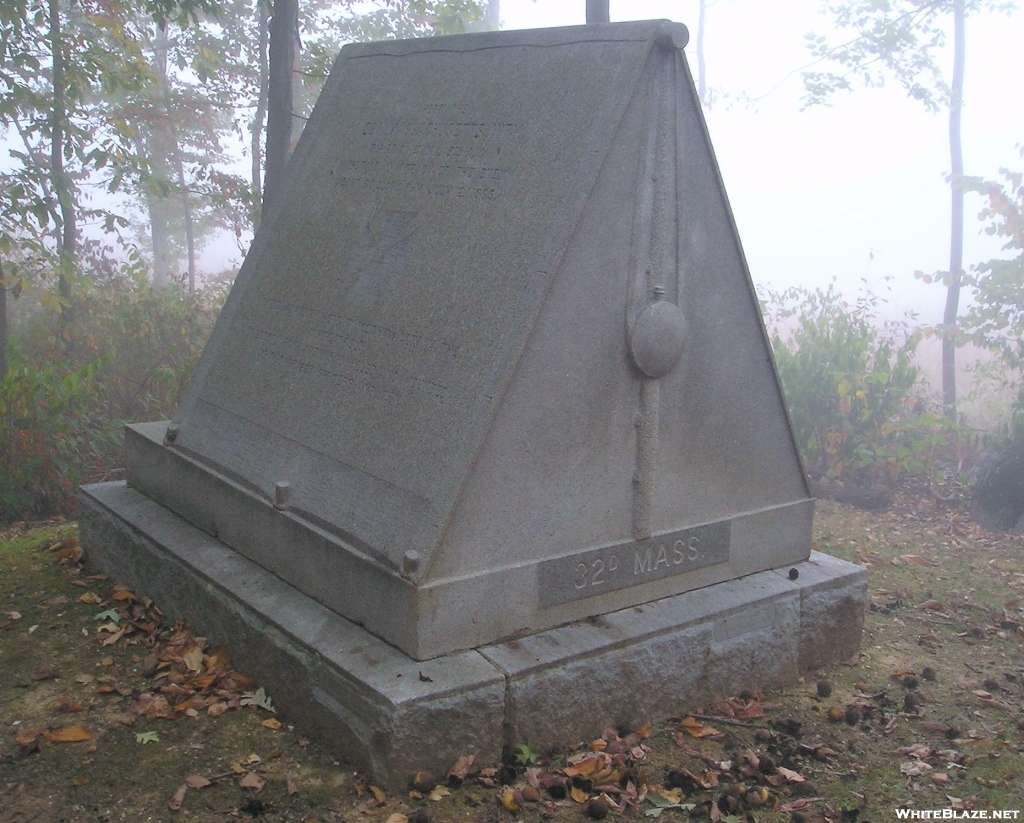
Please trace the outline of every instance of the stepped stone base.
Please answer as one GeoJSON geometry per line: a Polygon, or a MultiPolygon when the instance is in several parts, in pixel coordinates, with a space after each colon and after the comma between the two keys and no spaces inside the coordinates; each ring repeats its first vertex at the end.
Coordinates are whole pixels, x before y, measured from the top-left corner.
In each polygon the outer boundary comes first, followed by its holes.
{"type": "Polygon", "coordinates": [[[852,656],[859,648],[867,594],[866,570],[814,551],[806,562],[756,574],[488,646],[418,662],[314,600],[123,483],[106,483],[82,487],[79,509],[82,545],[91,564],[155,601],[168,617],[185,619],[216,644],[227,647],[236,665],[263,685],[289,722],[326,740],[377,781],[398,787],[418,768],[444,773],[460,755],[473,754],[482,762],[496,762],[504,750],[522,742],[540,748],[595,738],[604,728],[666,718],[748,688],[766,689],[793,683],[801,672],[852,656]]]}

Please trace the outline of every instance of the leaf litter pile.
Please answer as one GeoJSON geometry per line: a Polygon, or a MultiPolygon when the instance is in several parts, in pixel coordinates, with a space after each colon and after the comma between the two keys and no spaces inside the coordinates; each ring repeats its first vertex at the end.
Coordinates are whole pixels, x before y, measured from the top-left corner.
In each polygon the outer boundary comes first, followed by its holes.
{"type": "Polygon", "coordinates": [[[895,809],[1016,810],[1024,801],[1024,538],[987,534],[939,501],[902,497],[887,514],[860,512],[826,500],[817,504],[816,548],[869,568],[869,611],[859,657],[814,674],[789,688],[768,694],[747,692],[694,709],[692,713],[633,728],[612,728],[556,751],[537,751],[525,741],[498,763],[479,763],[467,754],[443,774],[416,773],[402,792],[386,792],[348,765],[330,740],[309,739],[288,723],[287,694],[266,695],[257,672],[236,672],[225,650],[213,647],[189,626],[165,620],[157,605],[84,566],[72,526],[56,523],[33,528],[18,525],[0,536],[0,823],[133,820],[180,821],[264,820],[363,823],[514,823],[532,820],[581,821],[620,818],[721,823],[873,823],[895,818],[895,809]]]}

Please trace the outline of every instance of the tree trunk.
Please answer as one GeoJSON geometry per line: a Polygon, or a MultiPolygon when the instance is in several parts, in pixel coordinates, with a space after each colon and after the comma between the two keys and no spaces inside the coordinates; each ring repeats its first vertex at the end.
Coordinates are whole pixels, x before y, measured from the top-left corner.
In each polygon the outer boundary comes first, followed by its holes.
{"type": "Polygon", "coordinates": [[[174,142],[178,181],[182,200],[187,249],[188,271],[188,290],[190,294],[195,293],[196,265],[194,219],[191,205],[189,189],[185,177],[183,160],[177,136],[177,131],[172,124],[171,130],[174,142]]]}
{"type": "Polygon", "coordinates": [[[699,5],[699,11],[697,35],[696,40],[696,53],[698,65],[698,97],[702,105],[706,105],[706,91],[705,68],[704,43],[705,20],[706,8],[706,0],[700,0],[699,5]]]}
{"type": "Polygon", "coordinates": [[[257,0],[259,51],[258,55],[259,65],[259,85],[256,110],[251,130],[251,173],[253,188],[253,199],[254,205],[253,226],[254,230],[259,224],[263,187],[262,183],[263,161],[263,129],[266,116],[269,79],[268,58],[268,50],[269,0],[257,0]]]}
{"type": "Polygon", "coordinates": [[[586,21],[588,24],[593,23],[605,23],[610,22],[609,5],[609,0],[586,0],[586,21]]]}
{"type": "Polygon", "coordinates": [[[8,358],[9,336],[7,297],[8,288],[4,282],[4,275],[2,265],[0,261],[0,384],[1,386],[8,370],[8,358]]]}
{"type": "Polygon", "coordinates": [[[484,19],[484,29],[490,31],[496,31],[500,29],[500,0],[487,0],[485,8],[484,19]]]}
{"type": "MultiPolygon", "coordinates": [[[[150,221],[150,229],[153,252],[153,285],[160,290],[166,288],[169,282],[172,266],[170,247],[170,212],[167,198],[148,189],[146,198],[150,221]]],[[[168,140],[158,118],[152,127],[141,130],[137,144],[140,155],[148,157],[152,168],[164,183],[168,182],[167,144],[168,140]]],[[[154,43],[154,68],[158,79],[157,94],[157,106],[168,118],[166,86],[166,69],[168,42],[166,23],[158,23],[154,43]]]]}
{"type": "Polygon", "coordinates": [[[64,168],[64,123],[66,119],[66,102],[61,22],[58,0],[48,0],[49,26],[49,37],[52,61],[53,108],[51,114],[51,146],[50,169],[51,187],[57,199],[61,218],[61,230],[58,236],[58,250],[60,259],[59,292],[63,299],[62,315],[66,321],[72,320],[71,287],[68,275],[74,271],[78,237],[76,214],[70,179],[64,168]]]}
{"type": "Polygon", "coordinates": [[[954,0],[954,65],[950,97],[949,140],[951,160],[951,227],[949,280],[943,322],[945,332],[942,338],[942,393],[944,414],[951,420],[955,420],[957,412],[955,333],[962,276],[964,195],[963,188],[963,162],[961,142],[961,117],[963,97],[965,54],[965,0],[954,0]]]}
{"type": "MultiPolygon", "coordinates": [[[[165,289],[169,283],[171,269],[169,217],[167,199],[146,189],[146,202],[150,223],[150,232],[153,254],[153,286],[159,289],[165,289]]],[[[147,148],[143,141],[139,140],[136,145],[141,156],[147,156],[147,148]]],[[[158,161],[154,153],[150,151],[149,156],[153,165],[157,165],[158,161]]]]}
{"type": "Polygon", "coordinates": [[[293,111],[292,92],[292,73],[296,50],[295,46],[298,26],[298,0],[274,0],[274,11],[269,26],[269,79],[268,88],[266,157],[263,196],[264,211],[277,195],[290,149],[293,111]]]}

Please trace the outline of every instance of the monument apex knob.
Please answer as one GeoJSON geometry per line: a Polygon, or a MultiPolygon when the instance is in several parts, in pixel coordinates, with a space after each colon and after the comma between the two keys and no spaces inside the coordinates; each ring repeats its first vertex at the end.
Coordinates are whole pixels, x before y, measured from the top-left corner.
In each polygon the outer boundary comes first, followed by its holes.
{"type": "Polygon", "coordinates": [[[661,26],[657,35],[657,42],[664,48],[671,50],[683,50],[689,41],[689,33],[687,28],[684,24],[680,23],[665,21],[661,26]]]}

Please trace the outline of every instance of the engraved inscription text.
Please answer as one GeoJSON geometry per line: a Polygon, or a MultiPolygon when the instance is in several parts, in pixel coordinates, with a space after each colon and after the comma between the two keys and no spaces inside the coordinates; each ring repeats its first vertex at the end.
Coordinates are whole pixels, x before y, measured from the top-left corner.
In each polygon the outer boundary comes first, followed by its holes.
{"type": "Polygon", "coordinates": [[[640,584],[728,561],[730,544],[730,520],[723,520],[715,523],[653,536],[643,541],[634,541],[585,551],[541,563],[539,569],[539,600],[542,608],[640,584]]]}

